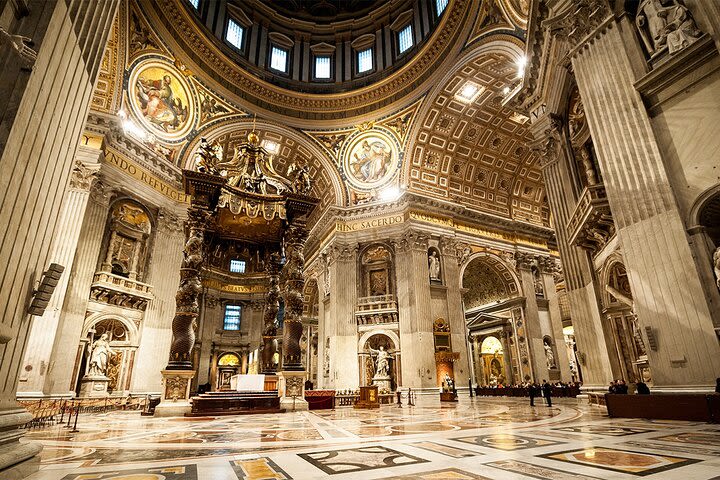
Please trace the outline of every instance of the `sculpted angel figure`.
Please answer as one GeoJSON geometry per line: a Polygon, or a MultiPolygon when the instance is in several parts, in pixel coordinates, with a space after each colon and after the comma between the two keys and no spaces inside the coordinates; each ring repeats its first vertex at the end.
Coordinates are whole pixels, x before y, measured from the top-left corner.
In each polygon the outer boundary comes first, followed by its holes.
{"type": "Polygon", "coordinates": [[[546,356],[547,368],[550,369],[555,368],[556,366],[554,354],[552,348],[547,341],[543,344],[546,356]]]}
{"type": "Polygon", "coordinates": [[[432,251],[428,258],[429,269],[429,273],[430,279],[435,280],[440,280],[440,261],[438,255],[436,251],[432,251]]]}

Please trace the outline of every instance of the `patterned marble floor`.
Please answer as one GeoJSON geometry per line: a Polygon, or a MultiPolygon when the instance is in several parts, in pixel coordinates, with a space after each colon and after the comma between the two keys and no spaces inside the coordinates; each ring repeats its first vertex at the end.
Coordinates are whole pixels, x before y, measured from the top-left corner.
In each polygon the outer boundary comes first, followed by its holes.
{"type": "Polygon", "coordinates": [[[603,408],[586,406],[573,399],[555,399],[552,408],[542,406],[530,407],[525,400],[496,398],[462,399],[459,404],[447,406],[432,398],[421,398],[416,407],[383,406],[380,410],[370,411],[342,407],[332,411],[303,412],[269,415],[193,418],[149,418],[122,412],[81,417],[76,434],[61,426],[30,430],[25,440],[43,443],[41,470],[31,480],[167,480],[353,479],[546,479],[557,480],[657,478],[691,480],[720,479],[720,426],[701,423],[623,419],[608,419],[603,408]]]}

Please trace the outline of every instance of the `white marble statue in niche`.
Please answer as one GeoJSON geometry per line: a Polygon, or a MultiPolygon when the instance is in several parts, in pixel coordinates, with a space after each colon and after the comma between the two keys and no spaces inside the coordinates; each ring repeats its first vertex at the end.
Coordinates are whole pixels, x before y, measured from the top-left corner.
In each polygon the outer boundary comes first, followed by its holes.
{"type": "Polygon", "coordinates": [[[555,356],[551,345],[550,344],[549,340],[545,339],[543,345],[545,351],[547,366],[548,369],[556,368],[555,356]]]}
{"type": "Polygon", "coordinates": [[[639,6],[636,21],[636,25],[646,48],[652,57],[666,47],[671,55],[694,43],[702,34],[688,9],[681,0],[642,0],[639,6]]]}
{"type": "Polygon", "coordinates": [[[391,354],[385,350],[384,346],[380,346],[377,350],[372,348],[373,347],[368,347],[371,355],[375,356],[374,360],[375,366],[375,374],[373,378],[389,378],[390,369],[389,362],[391,358],[391,354]]]}
{"type": "Polygon", "coordinates": [[[90,348],[90,352],[89,357],[90,359],[88,371],[88,376],[95,377],[104,377],[107,372],[109,356],[115,355],[116,352],[112,350],[108,341],[108,335],[104,332],[100,338],[94,342],[90,348]]]}
{"type": "Polygon", "coordinates": [[[714,271],[716,278],[716,284],[719,289],[720,289],[720,247],[718,247],[714,252],[713,257],[713,261],[714,271]]]}
{"type": "Polygon", "coordinates": [[[440,261],[437,251],[432,250],[428,257],[428,261],[429,275],[430,279],[433,280],[440,281],[440,268],[441,270],[440,261]]]}

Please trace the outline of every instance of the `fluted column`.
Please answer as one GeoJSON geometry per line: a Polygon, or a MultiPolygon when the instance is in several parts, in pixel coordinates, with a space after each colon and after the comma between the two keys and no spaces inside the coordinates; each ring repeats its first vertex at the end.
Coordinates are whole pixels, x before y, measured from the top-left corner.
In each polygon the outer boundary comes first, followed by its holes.
{"type": "Polygon", "coordinates": [[[547,363],[543,343],[543,330],[541,325],[535,287],[535,280],[531,269],[535,260],[534,255],[524,254],[517,254],[517,267],[521,283],[522,290],[526,300],[524,312],[524,324],[529,352],[529,357],[530,367],[533,375],[534,381],[539,382],[544,379],[548,379],[548,374],[547,363]]]}
{"type": "Polygon", "coordinates": [[[99,166],[100,151],[87,147],[80,147],[71,176],[68,191],[65,196],[58,223],[58,232],[52,244],[50,262],[65,266],[65,270],[42,317],[33,317],[30,334],[18,385],[18,392],[28,396],[41,396],[45,394],[45,380],[51,360],[52,348],[58,328],[60,317],[79,240],[82,222],[77,220],[84,218],[91,186],[99,166]]]}
{"type": "Polygon", "coordinates": [[[664,162],[663,156],[652,129],[649,115],[634,84],[647,70],[643,54],[635,36],[634,26],[628,17],[613,18],[607,3],[596,0],[594,17],[605,21],[584,22],[582,16],[568,16],[567,27],[560,34],[584,33],[594,28],[593,41],[585,43],[571,51],[572,64],[587,113],[589,127],[597,150],[600,168],[625,259],[639,325],[643,331],[648,328],[657,341],[657,347],[647,353],[655,387],[683,388],[691,386],[711,388],[720,370],[720,349],[707,301],[701,294],[703,290],[664,162]]]}
{"type": "Polygon", "coordinates": [[[168,357],[172,332],[169,319],[173,317],[180,268],[183,257],[184,235],[182,218],[168,210],[162,209],[158,217],[157,228],[151,253],[149,265],[144,281],[152,285],[154,298],[148,303],[141,326],[141,340],[135,357],[134,370],[132,374],[131,391],[137,393],[161,392],[161,377],[157,364],[158,358],[168,357]]]}
{"type": "Polygon", "coordinates": [[[462,295],[462,279],[460,273],[460,265],[458,255],[458,249],[454,242],[442,242],[441,247],[443,260],[444,276],[446,287],[448,319],[450,327],[452,351],[460,354],[459,358],[454,364],[454,372],[456,385],[461,388],[466,384],[471,375],[470,357],[468,349],[466,326],[462,295]]]}
{"type": "MultiPolygon", "coordinates": [[[[215,294],[207,292],[203,295],[201,312],[198,330],[199,334],[198,342],[200,345],[200,352],[197,377],[197,384],[202,385],[208,382],[212,383],[210,375],[212,351],[212,341],[214,332],[218,327],[221,314],[219,299],[215,294]]],[[[246,354],[243,358],[246,360],[246,354]]]]}
{"type": "Polygon", "coordinates": [[[37,469],[38,444],[18,442],[23,433],[17,427],[28,420],[29,414],[16,403],[17,382],[27,344],[30,322],[25,307],[33,284],[47,267],[51,254],[51,245],[58,232],[57,222],[96,80],[102,55],[119,0],[100,0],[91,8],[81,8],[81,0],[35,2],[27,10],[22,2],[3,2],[3,27],[0,81],[3,96],[0,105],[0,193],[0,310],[0,409],[0,478],[22,478],[37,469]],[[38,54],[21,56],[8,44],[6,33],[31,38],[31,46],[38,54]]]}
{"type": "Polygon", "coordinates": [[[556,366],[560,372],[560,377],[562,381],[569,382],[571,378],[568,358],[564,353],[564,340],[562,320],[555,283],[553,275],[559,268],[554,259],[546,257],[539,258],[540,280],[543,284],[544,294],[548,302],[548,311],[550,323],[549,327],[552,339],[556,366]]]}
{"type": "Polygon", "coordinates": [[[567,293],[579,350],[584,354],[583,377],[585,389],[604,389],[607,383],[612,377],[611,351],[605,335],[596,292],[596,281],[593,274],[593,266],[586,250],[570,244],[570,234],[567,227],[579,198],[580,187],[574,177],[572,165],[575,160],[564,127],[559,118],[547,114],[532,125],[533,135],[539,139],[539,150],[542,160],[542,170],[550,208],[554,219],[554,226],[563,269],[567,293]]]}
{"type": "Polygon", "coordinates": [[[402,387],[436,389],[438,384],[434,351],[433,324],[428,266],[428,236],[421,232],[410,229],[395,241],[399,328],[402,353],[402,387]]]}
{"type": "Polygon", "coordinates": [[[356,389],[359,385],[360,374],[359,370],[358,353],[357,325],[355,315],[358,291],[357,252],[357,245],[337,242],[333,246],[333,260],[329,267],[329,274],[331,279],[330,316],[326,315],[330,322],[334,322],[334,334],[330,341],[330,355],[331,369],[330,373],[336,389],[356,389]]]}
{"type": "Polygon", "coordinates": [[[91,189],[77,244],[77,248],[63,304],[58,327],[53,344],[50,364],[43,389],[46,394],[57,395],[73,395],[78,374],[79,343],[83,333],[82,329],[86,315],[90,289],[98,263],[112,195],[112,191],[100,179],[94,183],[91,189]]]}

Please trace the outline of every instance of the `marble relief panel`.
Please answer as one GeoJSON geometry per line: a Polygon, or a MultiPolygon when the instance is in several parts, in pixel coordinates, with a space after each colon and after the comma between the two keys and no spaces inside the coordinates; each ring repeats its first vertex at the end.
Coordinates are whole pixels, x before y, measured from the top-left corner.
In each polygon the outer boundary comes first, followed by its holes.
{"type": "Polygon", "coordinates": [[[83,480],[92,479],[117,480],[198,480],[197,469],[196,465],[183,465],[181,466],[173,466],[157,467],[129,470],[125,470],[121,472],[98,472],[66,475],[62,480],[83,480]]]}
{"type": "Polygon", "coordinates": [[[539,457],[572,464],[589,466],[607,470],[643,476],[650,475],[699,462],[700,460],[670,455],[656,454],[602,447],[587,447],[579,449],[539,455],[539,457]]]}
{"type": "Polygon", "coordinates": [[[298,456],[330,475],[351,472],[357,472],[403,465],[410,465],[429,462],[423,459],[381,446],[368,446],[356,448],[300,454],[298,456]]]}

